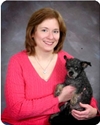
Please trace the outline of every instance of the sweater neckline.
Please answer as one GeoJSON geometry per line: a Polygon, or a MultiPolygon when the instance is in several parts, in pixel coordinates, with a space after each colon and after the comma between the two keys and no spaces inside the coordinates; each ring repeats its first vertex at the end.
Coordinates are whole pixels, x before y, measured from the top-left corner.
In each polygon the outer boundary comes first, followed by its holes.
{"type": "Polygon", "coordinates": [[[28,57],[27,53],[26,51],[26,55],[27,61],[29,65],[30,67],[31,65],[31,68],[33,71],[38,77],[40,79],[47,83],[48,81],[49,83],[49,81],[52,77],[57,66],[59,61],[58,62],[59,58],[59,53],[58,53],[56,62],[52,72],[47,80],[43,79],[38,73],[35,69],[33,65],[31,63],[28,57]]]}

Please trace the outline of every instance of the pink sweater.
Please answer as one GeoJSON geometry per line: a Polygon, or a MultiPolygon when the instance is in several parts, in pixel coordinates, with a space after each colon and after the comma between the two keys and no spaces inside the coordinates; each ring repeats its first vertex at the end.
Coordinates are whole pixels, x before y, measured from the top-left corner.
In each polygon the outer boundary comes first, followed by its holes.
{"type": "MultiPolygon", "coordinates": [[[[1,120],[4,122],[6,122],[10,123],[14,125],[49,125],[48,120],[51,114],[55,113],[59,111],[59,105],[58,98],[53,96],[54,89],[55,87],[58,83],[62,83],[64,81],[66,73],[65,64],[65,60],[63,59],[63,55],[67,55],[68,59],[69,58],[73,57],[66,52],[62,51],[61,50],[58,54],[58,58],[56,64],[52,73],[48,81],[43,80],[37,73],[36,71],[30,62],[27,55],[26,51],[21,51],[23,52],[18,53],[11,57],[8,67],[6,79],[5,91],[6,103],[6,107],[3,113],[2,114],[1,120]]],[[[91,103],[94,107],[98,107],[96,106],[96,102],[93,98],[93,100],[91,103]]]]}

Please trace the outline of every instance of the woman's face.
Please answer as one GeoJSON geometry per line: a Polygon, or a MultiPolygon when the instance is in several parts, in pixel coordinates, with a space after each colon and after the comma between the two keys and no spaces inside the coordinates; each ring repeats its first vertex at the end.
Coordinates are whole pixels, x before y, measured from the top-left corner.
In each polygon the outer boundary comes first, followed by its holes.
{"type": "Polygon", "coordinates": [[[54,18],[52,19],[47,19],[45,20],[37,26],[34,34],[32,34],[32,39],[33,37],[35,41],[37,46],[36,45],[36,49],[40,49],[39,50],[41,49],[43,51],[53,51],[55,47],[58,43],[60,36],[60,32],[59,25],[56,19],[54,18]]]}

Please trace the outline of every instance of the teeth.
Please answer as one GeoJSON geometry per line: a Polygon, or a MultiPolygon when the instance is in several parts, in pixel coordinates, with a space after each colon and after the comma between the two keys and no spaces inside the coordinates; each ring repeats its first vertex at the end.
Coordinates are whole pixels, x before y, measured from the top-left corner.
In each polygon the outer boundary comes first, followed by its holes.
{"type": "Polygon", "coordinates": [[[54,42],[50,42],[44,41],[45,44],[52,45],[53,43],[54,42]]]}

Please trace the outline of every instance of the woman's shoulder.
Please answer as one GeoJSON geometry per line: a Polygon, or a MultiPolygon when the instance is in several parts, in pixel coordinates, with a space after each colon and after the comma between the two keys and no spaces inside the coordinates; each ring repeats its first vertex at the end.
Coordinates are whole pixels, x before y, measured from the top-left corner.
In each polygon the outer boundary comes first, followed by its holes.
{"type": "Polygon", "coordinates": [[[21,60],[19,61],[24,60],[24,58],[25,58],[27,54],[26,50],[23,50],[14,54],[10,57],[10,60],[21,60]]]}
{"type": "Polygon", "coordinates": [[[66,57],[69,58],[74,58],[72,55],[67,52],[63,50],[61,50],[58,54],[60,58],[64,58],[64,55],[68,56],[66,57]]]}

